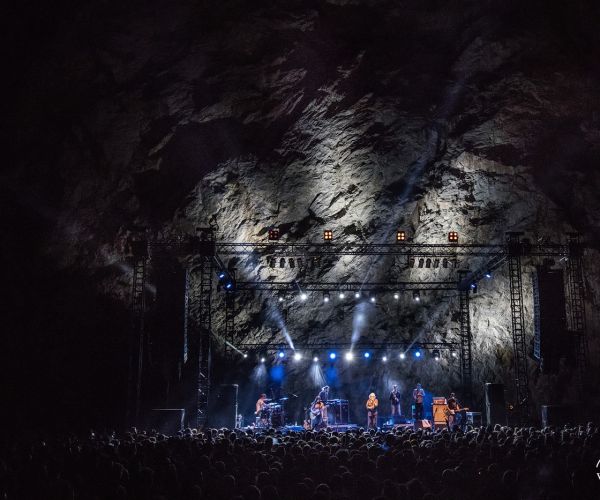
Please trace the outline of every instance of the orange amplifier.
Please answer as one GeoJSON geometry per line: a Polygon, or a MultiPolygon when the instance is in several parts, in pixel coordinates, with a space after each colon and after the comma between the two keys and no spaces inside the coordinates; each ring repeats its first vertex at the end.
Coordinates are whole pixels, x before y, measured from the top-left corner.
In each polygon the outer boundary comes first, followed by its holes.
{"type": "Polygon", "coordinates": [[[435,405],[446,405],[447,403],[446,398],[444,397],[433,397],[432,400],[432,404],[435,405]]]}
{"type": "Polygon", "coordinates": [[[432,407],[432,414],[434,427],[437,428],[446,426],[447,420],[446,413],[447,405],[445,397],[434,397],[432,407]]]}

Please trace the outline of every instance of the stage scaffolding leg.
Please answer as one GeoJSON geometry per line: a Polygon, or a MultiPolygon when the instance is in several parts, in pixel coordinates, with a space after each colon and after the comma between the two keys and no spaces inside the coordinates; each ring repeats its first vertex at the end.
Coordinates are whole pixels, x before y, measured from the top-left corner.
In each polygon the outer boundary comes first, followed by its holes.
{"type": "Polygon", "coordinates": [[[576,379],[579,397],[583,400],[588,357],[588,346],[586,334],[586,325],[584,291],[583,262],[583,249],[580,242],[579,235],[575,233],[571,233],[568,240],[569,248],[569,257],[567,263],[569,326],[570,333],[575,336],[574,342],[576,369],[576,379]]]}
{"type": "Polygon", "coordinates": [[[470,308],[469,285],[462,282],[467,273],[462,271],[459,274],[459,295],[460,315],[459,319],[460,323],[460,330],[459,334],[460,340],[460,351],[461,369],[462,399],[468,405],[473,405],[472,382],[472,336],[470,320],[470,308]]]}
{"type": "Polygon", "coordinates": [[[199,428],[205,426],[208,416],[208,408],[211,379],[211,334],[212,312],[211,306],[214,268],[213,260],[215,247],[213,229],[198,229],[199,235],[192,239],[191,249],[193,256],[192,264],[188,274],[186,296],[187,296],[186,319],[188,340],[194,347],[193,352],[190,348],[192,359],[197,360],[196,380],[197,384],[196,411],[195,425],[199,428]]]}
{"type": "MultiPolygon", "coordinates": [[[[235,329],[235,292],[231,291],[227,291],[225,294],[225,334],[224,338],[232,345],[234,345],[235,329]]],[[[230,345],[226,345],[226,350],[230,350],[230,345]]]]}
{"type": "Polygon", "coordinates": [[[145,310],[145,290],[148,254],[148,246],[146,240],[131,242],[131,251],[133,258],[133,273],[131,295],[131,315],[132,327],[130,339],[129,370],[128,377],[127,420],[129,424],[138,424],[141,404],[141,391],[143,371],[145,332],[144,322],[145,310]]]}
{"type": "Polygon", "coordinates": [[[521,259],[523,249],[521,238],[522,233],[512,232],[507,233],[510,294],[513,346],[513,360],[515,376],[515,383],[518,415],[521,423],[528,422],[530,415],[526,344],[525,335],[521,259]]]}

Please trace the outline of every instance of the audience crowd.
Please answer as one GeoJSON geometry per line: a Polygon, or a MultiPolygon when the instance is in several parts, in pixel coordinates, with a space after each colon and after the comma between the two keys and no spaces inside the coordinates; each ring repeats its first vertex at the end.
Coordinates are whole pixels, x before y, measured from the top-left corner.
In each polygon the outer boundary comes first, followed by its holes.
{"type": "Polygon", "coordinates": [[[538,429],[534,428],[494,427],[469,428],[464,432],[435,432],[402,427],[391,431],[359,430],[345,432],[313,431],[294,432],[212,429],[201,432],[189,428],[173,436],[133,430],[121,436],[91,434],[84,439],[73,436],[57,439],[23,441],[14,438],[3,448],[0,457],[0,499],[181,500],[219,499],[263,500],[396,499],[400,500],[467,499],[503,500],[522,499],[600,499],[600,480],[596,466],[600,458],[600,435],[598,427],[589,424],[585,426],[538,429]]]}

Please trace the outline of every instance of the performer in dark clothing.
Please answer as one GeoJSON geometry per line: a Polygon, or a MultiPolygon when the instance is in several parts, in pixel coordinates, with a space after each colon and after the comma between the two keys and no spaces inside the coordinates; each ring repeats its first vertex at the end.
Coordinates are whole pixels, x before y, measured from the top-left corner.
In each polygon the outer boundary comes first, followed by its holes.
{"type": "Polygon", "coordinates": [[[311,406],[311,423],[312,429],[317,430],[325,427],[327,425],[324,423],[323,414],[325,409],[325,405],[318,395],[315,400],[311,406]]]}
{"type": "Polygon", "coordinates": [[[370,393],[369,397],[366,403],[367,415],[368,419],[367,424],[367,428],[372,429],[377,429],[377,415],[378,401],[376,397],[375,393],[370,393]]]}
{"type": "Polygon", "coordinates": [[[397,384],[394,384],[390,393],[389,399],[390,401],[392,419],[395,424],[398,417],[401,415],[400,404],[400,394],[397,388],[397,384]]]}
{"type": "Polygon", "coordinates": [[[449,430],[452,431],[457,427],[461,428],[465,425],[466,413],[466,409],[461,408],[459,403],[455,395],[455,393],[451,393],[447,401],[447,425],[449,430]]]}
{"type": "Polygon", "coordinates": [[[322,413],[322,418],[324,426],[328,426],[328,411],[327,402],[329,398],[329,386],[325,385],[327,386],[322,387],[322,388],[318,396],[323,404],[322,413]]]}
{"type": "Polygon", "coordinates": [[[415,410],[414,415],[415,420],[420,420],[424,419],[424,409],[423,404],[425,392],[422,388],[421,384],[419,382],[416,387],[413,391],[413,398],[415,410]]]}

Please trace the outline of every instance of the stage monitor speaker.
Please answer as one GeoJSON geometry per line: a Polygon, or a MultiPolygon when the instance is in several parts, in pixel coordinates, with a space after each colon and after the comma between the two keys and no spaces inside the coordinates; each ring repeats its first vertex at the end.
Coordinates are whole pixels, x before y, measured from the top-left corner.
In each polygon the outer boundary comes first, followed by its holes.
{"type": "Polygon", "coordinates": [[[430,421],[428,420],[415,420],[415,427],[418,429],[431,429],[432,426],[430,421]]]}
{"type": "Polygon", "coordinates": [[[555,426],[561,426],[570,423],[574,423],[574,419],[576,416],[571,410],[571,409],[565,406],[555,405],[542,405],[541,408],[542,427],[555,426]]]}
{"type": "Polygon", "coordinates": [[[496,424],[507,425],[507,420],[506,407],[504,393],[504,385],[500,383],[485,383],[485,390],[486,414],[486,421],[487,425],[492,425],[496,424]]]}
{"type": "Polygon", "coordinates": [[[238,393],[238,384],[224,384],[213,387],[209,404],[209,426],[216,428],[235,428],[236,420],[236,413],[238,393]]]}
{"type": "Polygon", "coordinates": [[[148,428],[156,430],[162,434],[173,435],[184,428],[185,410],[176,408],[156,408],[151,410],[148,420],[148,428]]]}
{"type": "Polygon", "coordinates": [[[560,357],[568,356],[566,326],[566,306],[563,273],[562,269],[552,269],[547,265],[541,265],[532,275],[534,310],[534,345],[533,352],[534,356],[540,363],[540,367],[543,373],[554,373],[558,372],[560,357]]]}

